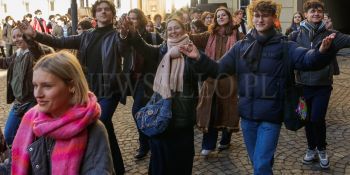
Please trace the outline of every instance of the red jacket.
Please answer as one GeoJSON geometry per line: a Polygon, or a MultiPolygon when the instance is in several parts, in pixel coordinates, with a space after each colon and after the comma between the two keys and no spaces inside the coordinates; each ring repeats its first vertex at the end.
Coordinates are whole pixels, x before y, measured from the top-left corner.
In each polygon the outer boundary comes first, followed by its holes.
{"type": "Polygon", "coordinates": [[[41,18],[42,22],[42,26],[41,28],[40,24],[38,20],[38,18],[34,17],[34,18],[31,22],[31,26],[37,31],[44,33],[48,33],[48,29],[46,25],[46,21],[45,20],[41,18]]]}

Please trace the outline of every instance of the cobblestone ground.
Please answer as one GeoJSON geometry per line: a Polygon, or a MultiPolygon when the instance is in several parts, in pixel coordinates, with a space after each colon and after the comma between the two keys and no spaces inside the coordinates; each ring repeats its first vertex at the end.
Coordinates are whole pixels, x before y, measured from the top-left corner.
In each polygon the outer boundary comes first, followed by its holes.
{"type": "MultiPolygon", "coordinates": [[[[350,58],[338,57],[341,69],[341,75],[335,77],[334,89],[332,95],[327,115],[327,132],[328,152],[331,162],[331,166],[329,170],[321,170],[317,163],[310,165],[303,165],[301,161],[307,146],[303,128],[296,132],[287,131],[286,129],[282,129],[277,150],[275,157],[274,174],[293,174],[297,175],[302,174],[350,174],[350,152],[348,151],[350,147],[350,58]]],[[[195,137],[196,155],[194,159],[193,174],[252,174],[252,167],[247,157],[247,153],[242,138],[242,133],[240,132],[233,135],[230,149],[220,152],[215,152],[205,159],[199,155],[202,136],[200,132],[196,130],[195,137]]],[[[126,174],[147,174],[148,158],[138,161],[132,158],[138,145],[138,138],[134,122],[131,116],[131,108],[132,100],[130,97],[126,106],[120,105],[115,114],[113,120],[123,157],[126,169],[126,174]]],[[[3,130],[10,106],[5,104],[6,72],[0,71],[0,125],[3,130]]]]}

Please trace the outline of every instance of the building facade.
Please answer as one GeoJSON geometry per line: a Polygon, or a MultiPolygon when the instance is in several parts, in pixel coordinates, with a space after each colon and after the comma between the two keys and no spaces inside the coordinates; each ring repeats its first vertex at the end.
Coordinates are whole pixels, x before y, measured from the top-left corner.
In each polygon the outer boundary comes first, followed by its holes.
{"type": "MultiPolygon", "coordinates": [[[[143,10],[145,14],[153,16],[158,13],[164,15],[182,7],[190,7],[193,5],[203,3],[226,3],[228,8],[232,12],[238,9],[245,9],[248,4],[254,0],[111,0],[116,4],[117,10],[117,16],[119,16],[123,13],[127,13],[131,8],[139,8],[143,10]]],[[[26,13],[33,13],[36,9],[41,9],[43,13],[43,17],[47,17],[52,14],[66,14],[71,5],[71,0],[0,0],[0,19],[4,19],[8,15],[13,16],[15,20],[21,20],[26,13]]],[[[350,4],[350,0],[323,0],[326,5],[326,9],[332,17],[334,26],[334,28],[346,33],[350,33],[350,23],[347,22],[346,15],[346,11],[350,4]]],[[[274,0],[282,5],[282,7],[280,19],[283,33],[291,23],[294,12],[298,11],[302,11],[302,5],[307,0],[274,0]]],[[[77,0],[78,7],[90,7],[97,0],[77,0]]],[[[80,12],[88,12],[88,10],[80,10],[80,12]]]]}

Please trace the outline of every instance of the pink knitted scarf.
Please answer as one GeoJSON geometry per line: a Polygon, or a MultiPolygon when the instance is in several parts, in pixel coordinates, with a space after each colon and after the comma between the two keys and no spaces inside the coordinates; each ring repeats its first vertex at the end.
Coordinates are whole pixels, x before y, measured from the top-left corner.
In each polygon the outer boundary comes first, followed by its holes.
{"type": "Polygon", "coordinates": [[[51,157],[51,174],[54,175],[58,174],[73,175],[79,174],[81,164],[87,144],[88,138],[88,134],[87,127],[98,120],[101,110],[93,93],[89,92],[88,96],[89,96],[88,102],[84,105],[76,105],[71,108],[60,117],[58,118],[54,118],[45,113],[39,112],[37,106],[34,107],[25,114],[22,120],[13,143],[12,152],[12,175],[23,175],[30,174],[30,157],[27,150],[28,146],[34,142],[37,137],[49,137],[54,139],[55,143],[51,157]]]}
{"type": "MultiPolygon", "coordinates": [[[[216,54],[216,40],[217,34],[210,34],[205,50],[206,55],[210,58],[214,60],[219,56],[217,55],[216,54]]],[[[237,37],[236,39],[237,31],[238,30],[234,30],[233,32],[228,38],[226,45],[226,51],[228,51],[234,44],[238,39],[237,37]]],[[[220,55],[219,59],[221,57],[220,55]]]]}

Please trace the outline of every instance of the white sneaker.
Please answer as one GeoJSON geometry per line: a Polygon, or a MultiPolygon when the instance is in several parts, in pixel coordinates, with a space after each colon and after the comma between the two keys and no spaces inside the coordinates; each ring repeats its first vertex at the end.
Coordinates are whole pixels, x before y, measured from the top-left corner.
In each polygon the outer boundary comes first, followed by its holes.
{"type": "Polygon", "coordinates": [[[307,150],[302,162],[304,163],[302,164],[310,164],[315,161],[317,160],[317,156],[316,153],[317,153],[315,149],[313,150],[307,149],[307,150]]]}
{"type": "Polygon", "coordinates": [[[209,150],[203,149],[202,150],[200,154],[203,156],[208,156],[212,151],[213,150],[209,150]]]}
{"type": "Polygon", "coordinates": [[[326,150],[322,150],[324,151],[318,151],[318,155],[320,163],[320,167],[324,169],[328,169],[330,167],[329,158],[327,153],[326,150]]]}
{"type": "Polygon", "coordinates": [[[218,148],[220,151],[223,150],[228,149],[230,145],[230,144],[223,145],[219,144],[218,147],[218,148]]]}

